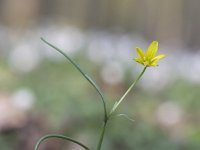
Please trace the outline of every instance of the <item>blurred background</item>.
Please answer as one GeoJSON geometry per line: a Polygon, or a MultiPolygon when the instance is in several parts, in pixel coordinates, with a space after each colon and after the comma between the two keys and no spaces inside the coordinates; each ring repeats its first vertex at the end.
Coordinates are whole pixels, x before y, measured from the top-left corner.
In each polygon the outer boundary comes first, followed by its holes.
{"type": "MultiPolygon", "coordinates": [[[[200,41],[199,0],[169,0],[165,1],[159,0],[62,0],[0,0],[0,132],[0,146],[2,150],[33,150],[36,141],[42,136],[48,133],[61,133],[76,138],[94,149],[98,139],[103,118],[103,110],[100,98],[97,93],[72,65],[61,55],[41,41],[41,36],[70,55],[98,84],[103,91],[109,108],[120,98],[140,72],[143,67],[132,60],[136,55],[134,48],[139,45],[145,51],[152,40],[159,40],[159,52],[168,55],[165,59],[159,62],[159,67],[148,68],[141,80],[118,109],[118,113],[125,113],[136,121],[131,122],[123,118],[116,118],[109,123],[102,149],[113,150],[200,150],[200,144],[200,41]]],[[[60,140],[50,140],[42,144],[41,150],[67,149],[72,150],[82,149],[71,143],[60,140]]]]}

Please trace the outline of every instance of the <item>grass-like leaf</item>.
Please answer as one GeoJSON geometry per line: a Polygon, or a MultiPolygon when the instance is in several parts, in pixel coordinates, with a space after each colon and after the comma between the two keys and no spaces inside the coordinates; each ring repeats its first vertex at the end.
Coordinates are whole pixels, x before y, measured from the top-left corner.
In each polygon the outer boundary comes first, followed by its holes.
{"type": "Polygon", "coordinates": [[[65,53],[61,50],[45,40],[44,38],[41,38],[41,40],[51,47],[56,50],[60,53],[66,58],[67,58],[74,67],[82,74],[85,78],[94,88],[98,93],[100,96],[103,104],[104,112],[104,121],[107,120],[107,115],[106,104],[102,93],[100,89],[94,81],[80,68],[78,64],[74,61],[65,53]]]}
{"type": "Polygon", "coordinates": [[[118,114],[114,115],[110,118],[121,117],[125,117],[123,118],[130,120],[128,121],[134,122],[136,120],[134,120],[126,114],[118,114]]]}
{"type": "Polygon", "coordinates": [[[90,150],[88,147],[78,141],[75,140],[69,137],[63,135],[57,134],[49,134],[47,135],[46,135],[40,138],[35,146],[35,149],[33,150],[39,150],[39,147],[42,142],[48,139],[53,138],[57,138],[69,141],[74,143],[82,147],[86,150],[90,150]]]}

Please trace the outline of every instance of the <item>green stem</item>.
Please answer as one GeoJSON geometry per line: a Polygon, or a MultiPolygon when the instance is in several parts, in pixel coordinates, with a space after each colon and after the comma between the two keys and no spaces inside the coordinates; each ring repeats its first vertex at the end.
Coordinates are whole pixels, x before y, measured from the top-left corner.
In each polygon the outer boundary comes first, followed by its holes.
{"type": "Polygon", "coordinates": [[[141,72],[137,79],[133,82],[129,88],[121,98],[118,102],[116,102],[111,110],[109,116],[108,114],[108,118],[113,114],[119,105],[124,99],[131,90],[139,80],[141,78],[145,71],[147,67],[144,67],[143,71],[141,72]]]}
{"type": "Polygon", "coordinates": [[[105,119],[102,130],[99,141],[97,148],[97,150],[101,150],[102,143],[104,138],[105,131],[107,123],[111,116],[115,111],[119,105],[124,99],[131,90],[139,80],[141,78],[145,71],[147,67],[144,67],[143,71],[141,72],[137,79],[133,82],[129,88],[121,98],[118,102],[117,101],[111,110],[110,113],[106,119],[105,117],[105,119]]]}
{"type": "Polygon", "coordinates": [[[90,150],[88,147],[81,143],[69,137],[63,135],[53,134],[48,134],[50,135],[46,135],[39,139],[39,140],[36,145],[34,150],[39,150],[39,147],[41,143],[45,140],[49,139],[50,138],[58,138],[70,141],[76,144],[77,144],[82,147],[86,150],[90,150]]]}
{"type": "Polygon", "coordinates": [[[102,131],[100,137],[99,142],[97,148],[97,150],[101,150],[102,143],[104,138],[105,131],[107,123],[107,120],[106,120],[103,125],[102,131]]]}

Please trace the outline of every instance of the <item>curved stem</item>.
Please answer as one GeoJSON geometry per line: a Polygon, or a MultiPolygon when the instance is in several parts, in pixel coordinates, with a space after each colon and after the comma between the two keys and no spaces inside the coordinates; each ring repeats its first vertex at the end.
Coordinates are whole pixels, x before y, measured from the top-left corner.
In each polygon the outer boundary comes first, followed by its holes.
{"type": "Polygon", "coordinates": [[[82,147],[86,150],[90,150],[88,147],[81,143],[69,137],[63,135],[53,134],[50,134],[46,135],[39,139],[36,145],[34,150],[39,150],[39,147],[41,143],[45,140],[49,139],[50,138],[59,138],[65,140],[67,140],[76,144],[77,144],[82,147]]]}
{"type": "Polygon", "coordinates": [[[106,105],[103,95],[101,91],[94,81],[85,73],[83,71],[79,66],[79,65],[74,62],[68,55],[58,48],[48,42],[43,38],[41,38],[42,41],[54,49],[60,53],[72,63],[70,64],[73,64],[76,69],[82,74],[89,83],[93,86],[100,96],[103,104],[104,112],[104,123],[107,119],[107,112],[106,105]]]}
{"type": "Polygon", "coordinates": [[[120,99],[119,101],[115,103],[108,116],[108,118],[112,115],[119,105],[124,99],[131,90],[142,76],[144,73],[147,67],[144,67],[143,71],[142,71],[138,77],[131,85],[125,93],[120,99]]]}

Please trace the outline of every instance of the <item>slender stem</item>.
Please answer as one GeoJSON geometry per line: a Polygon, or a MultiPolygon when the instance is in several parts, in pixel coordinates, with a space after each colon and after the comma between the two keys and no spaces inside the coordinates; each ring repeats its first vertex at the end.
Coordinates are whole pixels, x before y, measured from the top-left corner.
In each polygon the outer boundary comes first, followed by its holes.
{"type": "Polygon", "coordinates": [[[104,122],[102,130],[99,141],[97,148],[97,150],[101,150],[101,148],[103,141],[104,136],[107,123],[107,122],[108,121],[104,122]]]}
{"type": "Polygon", "coordinates": [[[131,90],[142,76],[144,73],[147,67],[144,67],[143,71],[142,71],[138,77],[131,85],[125,93],[118,102],[117,101],[111,110],[109,116],[108,114],[108,118],[112,115],[119,105],[124,99],[131,90]]]}
{"type": "Polygon", "coordinates": [[[104,136],[107,123],[111,116],[117,108],[119,105],[124,99],[131,90],[142,76],[144,73],[147,67],[144,67],[143,71],[142,71],[138,77],[131,85],[125,93],[118,102],[117,101],[111,110],[110,113],[106,119],[105,117],[105,119],[102,130],[99,141],[97,148],[97,150],[101,150],[101,148],[104,136]]]}
{"type": "Polygon", "coordinates": [[[70,141],[76,144],[77,144],[82,147],[86,150],[90,150],[88,147],[81,143],[69,137],[63,135],[53,134],[50,134],[46,135],[39,139],[39,140],[36,145],[34,150],[39,150],[39,147],[42,142],[50,138],[58,138],[70,141]]]}

